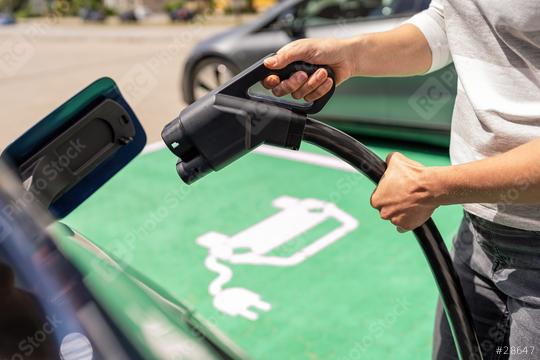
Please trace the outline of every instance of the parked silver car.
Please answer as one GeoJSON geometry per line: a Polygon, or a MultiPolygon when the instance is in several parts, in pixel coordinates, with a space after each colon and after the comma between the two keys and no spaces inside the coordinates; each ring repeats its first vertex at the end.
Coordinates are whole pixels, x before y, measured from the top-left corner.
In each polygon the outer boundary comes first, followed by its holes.
{"type": "MultiPolygon", "coordinates": [[[[397,26],[410,17],[428,6],[430,0],[288,0],[278,4],[251,22],[219,34],[201,42],[194,48],[185,63],[182,82],[182,92],[187,103],[191,103],[230,78],[262,57],[299,38],[335,37],[342,38],[370,32],[387,30],[397,26]]],[[[456,84],[456,76],[453,65],[425,77],[393,78],[354,78],[341,85],[337,90],[332,100],[318,118],[349,132],[400,138],[442,145],[447,145],[456,84]]]]}

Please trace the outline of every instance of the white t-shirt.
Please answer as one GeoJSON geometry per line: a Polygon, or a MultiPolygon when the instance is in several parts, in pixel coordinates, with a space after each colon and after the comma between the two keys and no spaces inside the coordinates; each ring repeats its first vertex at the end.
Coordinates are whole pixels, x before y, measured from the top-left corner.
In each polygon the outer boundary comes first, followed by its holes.
{"type": "MultiPolygon", "coordinates": [[[[438,70],[453,61],[458,77],[458,87],[452,122],[450,153],[452,164],[460,164],[499,154],[540,137],[540,3],[536,0],[513,0],[503,1],[481,0],[433,0],[428,9],[412,17],[408,22],[418,27],[428,40],[432,53],[432,65],[430,71],[438,70]]],[[[516,174],[516,187],[501,195],[501,201],[495,204],[464,204],[465,210],[478,216],[503,225],[530,230],[540,230],[540,205],[513,205],[512,201],[520,191],[524,191],[531,183],[526,174],[516,174]]]]}

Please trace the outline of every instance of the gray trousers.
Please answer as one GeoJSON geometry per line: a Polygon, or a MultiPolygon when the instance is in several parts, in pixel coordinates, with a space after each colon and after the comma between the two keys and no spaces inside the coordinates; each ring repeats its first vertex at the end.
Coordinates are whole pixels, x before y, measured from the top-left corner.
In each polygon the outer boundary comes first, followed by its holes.
{"type": "MultiPolygon", "coordinates": [[[[470,214],[466,213],[453,243],[452,258],[470,308],[485,360],[500,359],[520,360],[525,359],[540,359],[540,232],[527,231],[496,224],[470,214]]],[[[449,326],[439,301],[437,307],[433,345],[433,360],[458,359],[449,326]]]]}

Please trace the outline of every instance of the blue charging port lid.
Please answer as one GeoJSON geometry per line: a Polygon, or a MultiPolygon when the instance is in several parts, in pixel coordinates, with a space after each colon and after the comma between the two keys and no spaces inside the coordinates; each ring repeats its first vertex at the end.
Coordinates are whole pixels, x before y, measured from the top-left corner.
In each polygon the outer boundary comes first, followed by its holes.
{"type": "Polygon", "coordinates": [[[140,153],[146,144],[146,134],[137,117],[120,92],[114,81],[109,78],[101,78],[85,88],[32,127],[7,147],[0,156],[19,176],[28,194],[26,201],[38,201],[57,218],[63,218],[76,208],[140,153]]]}

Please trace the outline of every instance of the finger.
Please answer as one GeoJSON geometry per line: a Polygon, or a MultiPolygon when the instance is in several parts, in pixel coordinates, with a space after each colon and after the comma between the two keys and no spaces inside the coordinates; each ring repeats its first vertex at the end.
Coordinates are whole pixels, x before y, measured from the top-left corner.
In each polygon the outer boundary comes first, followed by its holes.
{"type": "Polygon", "coordinates": [[[307,81],[308,77],[306,73],[302,71],[299,71],[294,74],[288,79],[281,82],[278,86],[274,87],[272,91],[275,96],[283,96],[291,93],[295,91],[303,85],[307,81]]]}
{"type": "Polygon", "coordinates": [[[391,152],[387,155],[386,160],[386,162],[388,165],[393,158],[402,156],[402,154],[398,152],[391,152]]]}
{"type": "Polygon", "coordinates": [[[310,102],[318,99],[325,95],[325,94],[329,92],[332,87],[333,81],[331,78],[327,78],[322,85],[312,92],[304,97],[305,100],[310,102]]]}
{"type": "Polygon", "coordinates": [[[370,198],[370,204],[374,209],[381,210],[383,206],[378,190],[378,188],[376,188],[373,192],[370,198]]]}
{"type": "Polygon", "coordinates": [[[391,211],[390,211],[385,208],[381,208],[379,211],[380,218],[384,220],[391,220],[392,216],[392,215],[391,211]]]}
{"type": "Polygon", "coordinates": [[[283,68],[292,62],[300,60],[305,60],[306,56],[306,48],[302,46],[299,46],[298,42],[293,42],[288,44],[283,47],[274,55],[265,59],[264,63],[267,68],[274,69],[279,69],[283,68]]]}
{"type": "Polygon", "coordinates": [[[315,90],[324,83],[327,78],[328,74],[326,70],[320,67],[313,75],[309,77],[308,81],[301,87],[292,94],[293,98],[300,99],[309,94],[315,90]]]}
{"type": "Polygon", "coordinates": [[[401,153],[399,152],[392,152],[387,155],[386,160],[387,165],[389,165],[391,161],[399,160],[400,161],[407,164],[419,167],[423,167],[424,166],[420,163],[407,157],[401,153]]]}
{"type": "Polygon", "coordinates": [[[267,89],[271,89],[277,86],[280,82],[280,78],[276,75],[271,75],[267,77],[262,81],[263,88],[264,87],[267,89]]]}
{"type": "Polygon", "coordinates": [[[264,60],[264,64],[267,68],[272,69],[278,69],[280,68],[276,66],[280,63],[279,62],[277,58],[277,55],[276,55],[269,57],[264,60]]]}
{"type": "Polygon", "coordinates": [[[396,227],[396,228],[399,233],[404,233],[408,231],[408,230],[399,226],[396,227]]]}

